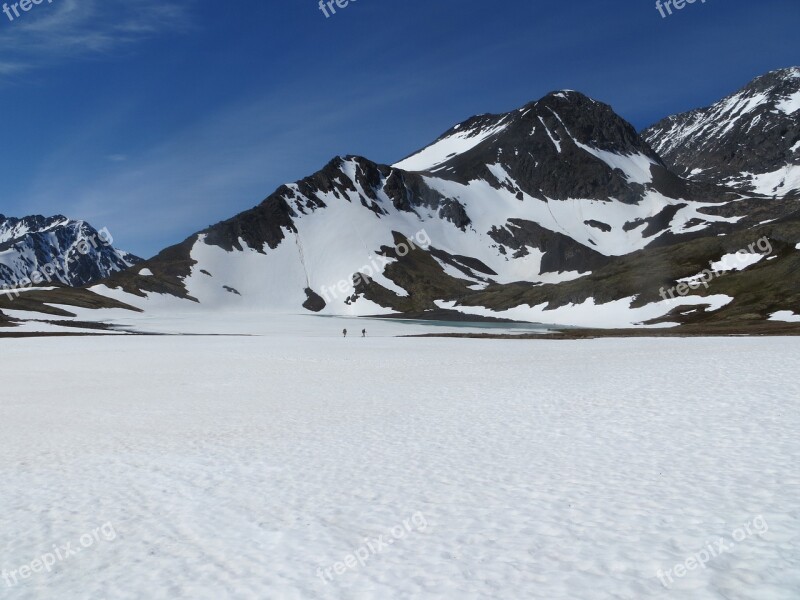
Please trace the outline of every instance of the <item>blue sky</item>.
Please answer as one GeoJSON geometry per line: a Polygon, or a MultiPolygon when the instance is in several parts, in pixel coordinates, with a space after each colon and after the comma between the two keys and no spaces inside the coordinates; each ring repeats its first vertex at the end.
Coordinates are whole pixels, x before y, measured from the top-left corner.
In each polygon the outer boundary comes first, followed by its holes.
{"type": "Polygon", "coordinates": [[[573,88],[608,103],[639,129],[669,114],[709,104],[772,68],[800,65],[800,3],[796,0],[699,0],[664,20],[650,0],[615,2],[604,0],[502,0],[495,2],[472,0],[358,0],[326,19],[316,0],[46,0],[12,21],[0,12],[0,213],[12,216],[59,213],[110,228],[117,246],[146,257],[204,227],[256,205],[282,183],[310,175],[337,154],[357,154],[389,164],[427,144],[452,125],[476,113],[509,111],[556,89],[573,88]]]}

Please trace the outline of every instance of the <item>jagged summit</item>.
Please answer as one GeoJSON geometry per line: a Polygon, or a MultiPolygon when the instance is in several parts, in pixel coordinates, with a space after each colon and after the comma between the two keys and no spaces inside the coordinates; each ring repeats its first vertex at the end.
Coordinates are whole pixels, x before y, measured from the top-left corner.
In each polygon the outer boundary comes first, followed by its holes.
{"type": "Polygon", "coordinates": [[[141,260],[136,257],[113,247],[113,238],[104,230],[98,231],[85,221],[70,219],[62,215],[47,217],[38,215],[16,218],[0,215],[0,286],[7,285],[13,287],[28,284],[32,274],[47,270],[49,283],[77,286],[92,284],[114,273],[126,269],[141,260]]]}
{"type": "Polygon", "coordinates": [[[499,186],[508,178],[514,181],[518,191],[542,200],[568,200],[578,198],[613,200],[634,204],[643,201],[650,191],[672,198],[692,198],[697,194],[669,172],[658,155],[640,137],[633,126],[615,113],[610,106],[575,91],[556,91],[507,114],[477,116],[453,127],[432,144],[393,166],[401,169],[425,173],[464,184],[477,179],[499,186]]]}

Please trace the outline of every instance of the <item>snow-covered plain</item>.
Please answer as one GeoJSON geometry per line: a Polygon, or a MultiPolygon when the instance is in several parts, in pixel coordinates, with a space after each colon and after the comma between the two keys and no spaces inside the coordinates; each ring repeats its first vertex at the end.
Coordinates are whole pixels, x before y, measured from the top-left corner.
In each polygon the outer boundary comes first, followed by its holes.
{"type": "Polygon", "coordinates": [[[798,340],[791,338],[655,339],[572,341],[457,340],[383,337],[360,339],[284,333],[255,337],[147,336],[3,340],[0,406],[0,570],[13,571],[70,542],[80,552],[11,586],[0,580],[2,599],[411,599],[746,599],[797,600],[800,584],[800,396],[798,340]],[[730,545],[736,530],[750,524],[752,535],[665,587],[658,575],[722,537],[730,545]],[[369,541],[375,550],[353,568],[344,564],[369,541]],[[81,537],[105,526],[89,547],[81,546],[81,537]]]}

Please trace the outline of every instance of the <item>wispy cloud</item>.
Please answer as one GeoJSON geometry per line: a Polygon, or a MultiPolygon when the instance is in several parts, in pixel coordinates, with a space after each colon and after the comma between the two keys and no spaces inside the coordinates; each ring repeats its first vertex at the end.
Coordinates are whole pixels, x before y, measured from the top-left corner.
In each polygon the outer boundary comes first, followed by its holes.
{"type": "Polygon", "coordinates": [[[52,4],[44,2],[10,21],[6,15],[0,13],[0,75],[16,75],[22,72],[72,59],[107,53],[123,48],[164,31],[184,30],[191,27],[190,12],[192,0],[185,0],[179,3],[171,0],[53,0],[52,4]]]}

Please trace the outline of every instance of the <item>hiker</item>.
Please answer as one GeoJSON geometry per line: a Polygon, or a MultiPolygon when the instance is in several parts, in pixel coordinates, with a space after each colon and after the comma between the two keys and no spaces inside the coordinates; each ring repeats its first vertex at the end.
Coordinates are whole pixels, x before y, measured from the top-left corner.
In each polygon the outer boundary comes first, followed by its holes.
{"type": "Polygon", "coordinates": [[[362,329],[362,338],[365,338],[366,336],[366,329],[362,329]]]}
{"type": "Polygon", "coordinates": [[[343,329],[343,337],[345,337],[346,339],[347,333],[347,329],[345,329],[347,328],[343,329]]]}

